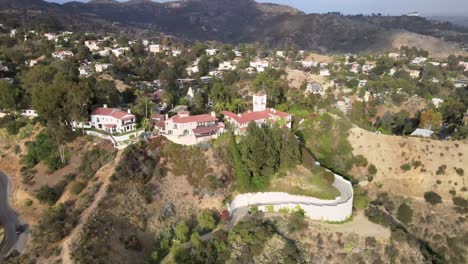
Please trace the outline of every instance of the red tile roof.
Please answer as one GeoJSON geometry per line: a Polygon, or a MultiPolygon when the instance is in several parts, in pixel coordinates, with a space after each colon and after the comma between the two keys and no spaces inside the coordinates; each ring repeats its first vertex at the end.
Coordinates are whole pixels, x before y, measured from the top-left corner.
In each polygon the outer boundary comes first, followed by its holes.
{"type": "Polygon", "coordinates": [[[219,130],[219,127],[217,126],[208,126],[204,127],[200,127],[192,130],[194,134],[202,134],[207,133],[214,132],[219,130]]]}
{"type": "Polygon", "coordinates": [[[263,111],[253,112],[248,111],[240,115],[240,116],[234,113],[226,111],[223,111],[222,114],[240,124],[250,123],[248,122],[255,121],[264,119],[277,118],[285,118],[289,116],[291,116],[291,114],[272,109],[267,109],[263,111]]]}
{"type": "Polygon", "coordinates": [[[171,120],[175,123],[184,123],[203,122],[218,121],[218,119],[217,118],[207,114],[201,114],[203,115],[188,116],[180,117],[179,115],[175,115],[167,120],[171,120]]]}
{"type": "Polygon", "coordinates": [[[135,118],[135,115],[131,114],[128,113],[120,109],[110,108],[96,108],[91,114],[91,115],[95,115],[110,116],[120,120],[126,120],[130,119],[135,118]]]}

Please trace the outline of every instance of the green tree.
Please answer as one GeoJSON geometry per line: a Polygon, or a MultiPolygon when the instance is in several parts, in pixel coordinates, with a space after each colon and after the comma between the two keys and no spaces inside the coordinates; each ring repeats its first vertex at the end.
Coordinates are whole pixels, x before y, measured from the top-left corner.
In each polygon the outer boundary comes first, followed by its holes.
{"type": "Polygon", "coordinates": [[[176,226],[175,231],[176,237],[181,243],[185,243],[187,240],[189,229],[189,227],[183,222],[181,222],[176,226]]]}
{"type": "Polygon", "coordinates": [[[0,109],[3,109],[7,111],[15,111],[19,109],[21,94],[21,90],[18,88],[13,87],[9,82],[2,80],[0,80],[0,109]]]}
{"type": "Polygon", "coordinates": [[[404,203],[402,203],[399,207],[398,209],[397,218],[406,225],[410,223],[411,223],[412,219],[413,212],[411,208],[408,204],[404,203]]]}
{"type": "Polygon", "coordinates": [[[197,220],[199,227],[205,230],[213,230],[216,226],[216,221],[211,211],[205,210],[204,211],[203,211],[197,216],[197,220]]]}
{"type": "Polygon", "coordinates": [[[202,55],[199,59],[197,66],[198,66],[198,75],[200,76],[204,76],[208,74],[209,70],[209,64],[208,57],[206,55],[202,55]]]}

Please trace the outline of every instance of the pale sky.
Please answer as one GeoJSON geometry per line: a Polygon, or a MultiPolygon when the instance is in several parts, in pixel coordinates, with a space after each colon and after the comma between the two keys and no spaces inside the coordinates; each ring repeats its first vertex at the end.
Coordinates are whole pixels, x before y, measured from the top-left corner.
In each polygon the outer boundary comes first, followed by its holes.
{"type": "MultiPolygon", "coordinates": [[[[461,15],[468,16],[468,0],[256,0],[259,2],[269,2],[289,5],[299,9],[307,13],[323,13],[337,11],[347,14],[363,14],[380,13],[384,15],[390,14],[393,15],[400,15],[416,11],[423,15],[461,15]]],[[[69,0],[45,0],[51,2],[56,2],[61,3],[71,1],[69,0]]],[[[81,2],[86,2],[86,0],[81,0],[81,2]]],[[[159,0],[160,3],[165,0],[159,0]]]]}

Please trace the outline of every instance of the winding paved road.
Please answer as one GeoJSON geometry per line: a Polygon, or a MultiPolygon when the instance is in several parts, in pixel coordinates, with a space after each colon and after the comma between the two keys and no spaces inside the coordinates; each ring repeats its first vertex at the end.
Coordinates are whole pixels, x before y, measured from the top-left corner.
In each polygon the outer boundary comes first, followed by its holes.
{"type": "Polygon", "coordinates": [[[11,190],[9,178],[4,173],[0,171],[0,223],[4,229],[4,237],[0,245],[0,263],[2,258],[6,257],[10,254],[15,250],[21,252],[24,248],[27,242],[29,235],[29,230],[26,230],[19,235],[18,235],[16,231],[18,227],[26,225],[21,221],[18,215],[9,205],[9,198],[11,190]]]}

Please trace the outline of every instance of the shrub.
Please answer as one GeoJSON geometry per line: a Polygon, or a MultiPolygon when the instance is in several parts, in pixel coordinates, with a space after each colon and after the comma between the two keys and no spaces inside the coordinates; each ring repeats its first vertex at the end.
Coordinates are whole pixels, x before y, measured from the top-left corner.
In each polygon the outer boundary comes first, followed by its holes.
{"type": "Polygon", "coordinates": [[[371,164],[370,164],[368,168],[368,173],[371,175],[375,175],[377,173],[377,169],[375,165],[371,164]]]}
{"type": "Polygon", "coordinates": [[[440,166],[439,167],[437,171],[436,170],[436,175],[445,175],[446,170],[447,166],[446,165],[442,165],[440,166]]]}
{"type": "Polygon", "coordinates": [[[422,165],[421,161],[412,161],[412,165],[414,169],[416,169],[420,166],[422,165]]]}
{"type": "Polygon", "coordinates": [[[208,210],[205,210],[201,212],[197,217],[198,226],[203,229],[205,230],[209,230],[210,231],[214,229],[216,225],[216,221],[214,217],[213,216],[212,212],[208,210]]]}
{"type": "Polygon", "coordinates": [[[459,176],[464,176],[464,170],[461,168],[454,168],[456,172],[459,176]]]}
{"type": "Polygon", "coordinates": [[[434,205],[442,202],[441,196],[436,193],[432,191],[428,192],[427,191],[424,195],[425,200],[432,205],[434,205]]]}
{"type": "Polygon", "coordinates": [[[128,249],[136,251],[140,251],[142,250],[142,246],[141,243],[138,238],[134,235],[131,235],[124,240],[124,245],[125,249],[128,249]]]}
{"type": "Polygon", "coordinates": [[[454,205],[465,208],[466,207],[468,207],[468,200],[463,198],[464,197],[460,197],[456,196],[458,197],[453,197],[452,200],[454,204],[454,205]]]}
{"type": "Polygon", "coordinates": [[[359,167],[366,167],[368,164],[368,162],[366,158],[362,155],[358,155],[354,157],[354,164],[359,167]]]}
{"type": "Polygon", "coordinates": [[[86,186],[86,184],[85,183],[81,181],[78,181],[74,183],[71,188],[71,193],[75,195],[76,195],[82,192],[86,186]]]}
{"type": "Polygon", "coordinates": [[[300,231],[304,230],[308,225],[307,221],[305,219],[305,213],[303,209],[296,209],[298,210],[294,210],[292,214],[289,216],[288,221],[288,226],[289,232],[293,232],[300,231]]]}
{"type": "Polygon", "coordinates": [[[404,203],[402,203],[398,209],[398,213],[397,217],[400,221],[406,225],[410,223],[411,223],[412,219],[413,212],[411,208],[408,204],[404,203]]]}
{"type": "Polygon", "coordinates": [[[354,191],[354,195],[353,206],[357,209],[364,209],[368,207],[370,200],[368,196],[367,195],[367,191],[358,185],[357,185],[353,187],[354,191]]]}
{"type": "Polygon", "coordinates": [[[274,206],[272,205],[267,205],[266,208],[268,213],[273,213],[274,211],[274,206]]]}
{"type": "Polygon", "coordinates": [[[176,226],[175,231],[176,237],[180,242],[185,243],[187,240],[189,231],[189,227],[183,222],[181,222],[176,226]]]}
{"type": "Polygon", "coordinates": [[[27,149],[27,153],[23,158],[23,162],[26,166],[30,168],[34,166],[40,162],[47,159],[57,152],[57,145],[53,142],[52,138],[45,133],[40,133],[33,142],[26,142],[27,149]]]}
{"type": "Polygon", "coordinates": [[[25,204],[24,202],[25,206],[29,207],[33,205],[33,201],[30,199],[26,199],[25,204]]]}
{"type": "Polygon", "coordinates": [[[46,203],[50,205],[53,205],[60,197],[61,193],[58,192],[56,188],[53,188],[47,185],[45,185],[43,186],[37,190],[35,197],[42,203],[46,203]]]}
{"type": "Polygon", "coordinates": [[[207,177],[203,179],[203,185],[209,189],[209,190],[214,192],[215,191],[223,186],[222,182],[220,179],[213,175],[208,175],[207,177]]]}
{"type": "Polygon", "coordinates": [[[411,165],[407,163],[400,166],[400,168],[404,171],[409,171],[411,169],[411,165]]]}
{"type": "Polygon", "coordinates": [[[15,117],[11,115],[8,115],[0,119],[0,126],[1,128],[5,128],[6,132],[10,135],[17,135],[20,129],[28,124],[27,123],[24,119],[19,118],[15,119],[15,117]]]}
{"type": "Polygon", "coordinates": [[[285,213],[286,214],[290,212],[290,209],[286,207],[283,207],[279,209],[278,212],[281,213],[285,213]]]}

